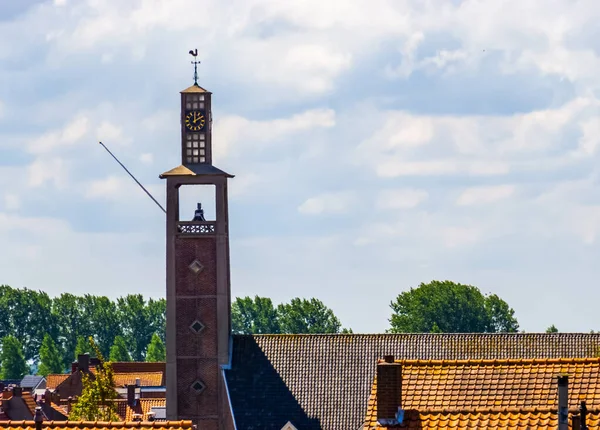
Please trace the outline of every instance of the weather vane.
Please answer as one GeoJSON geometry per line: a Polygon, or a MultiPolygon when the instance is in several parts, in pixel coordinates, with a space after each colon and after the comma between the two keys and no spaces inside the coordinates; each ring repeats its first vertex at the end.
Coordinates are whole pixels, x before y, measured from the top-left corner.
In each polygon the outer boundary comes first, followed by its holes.
{"type": "Polygon", "coordinates": [[[198,82],[197,65],[200,64],[200,61],[197,61],[198,51],[197,49],[193,49],[195,50],[190,50],[189,53],[191,55],[194,57],[194,61],[190,62],[194,65],[194,85],[198,85],[198,82]]]}

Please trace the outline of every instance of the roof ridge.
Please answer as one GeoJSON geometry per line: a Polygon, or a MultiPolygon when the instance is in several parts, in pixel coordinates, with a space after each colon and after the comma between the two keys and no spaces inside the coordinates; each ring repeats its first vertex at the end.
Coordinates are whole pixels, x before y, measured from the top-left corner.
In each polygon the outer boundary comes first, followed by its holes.
{"type": "MultiPolygon", "coordinates": [[[[393,362],[404,365],[422,366],[435,365],[490,365],[507,364],[509,365],[522,364],[587,364],[600,363],[600,357],[588,357],[582,358],[575,357],[571,358],[521,358],[517,359],[513,358],[499,359],[424,359],[398,359],[393,362]]],[[[379,359],[377,363],[384,363],[384,359],[379,359]]]]}
{"type": "Polygon", "coordinates": [[[463,333],[321,333],[313,334],[301,333],[295,334],[283,333],[261,334],[232,334],[236,337],[337,337],[392,337],[396,336],[409,337],[454,337],[452,336],[463,337],[469,336],[476,337],[542,337],[566,337],[573,336],[600,337],[600,333],[578,332],[568,332],[552,333],[538,332],[516,333],[473,333],[465,332],[463,333]]]}
{"type": "MultiPolygon", "coordinates": [[[[409,412],[413,411],[422,414],[461,414],[484,413],[496,413],[500,412],[511,413],[529,413],[533,412],[538,413],[557,413],[557,408],[547,407],[475,407],[471,408],[454,409],[450,408],[436,409],[427,409],[423,410],[415,409],[408,409],[404,412],[409,412]]],[[[587,411],[592,413],[596,413],[600,412],[600,407],[595,407],[593,408],[588,408],[587,411]]],[[[575,407],[570,407],[569,412],[576,412],[580,410],[575,407]]]]}

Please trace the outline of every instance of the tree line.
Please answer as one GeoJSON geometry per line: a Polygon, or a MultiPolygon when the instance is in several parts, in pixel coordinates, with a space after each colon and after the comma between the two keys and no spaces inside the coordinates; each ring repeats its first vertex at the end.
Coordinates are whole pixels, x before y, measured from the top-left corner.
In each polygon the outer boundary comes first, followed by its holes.
{"type": "MultiPolygon", "coordinates": [[[[44,292],[0,285],[0,379],[18,378],[29,371],[29,364],[33,363],[39,374],[59,373],[67,369],[79,353],[89,352],[88,337],[92,337],[99,351],[111,361],[160,361],[165,359],[165,340],[166,300],[145,299],[140,295],[129,295],[112,300],[104,296],[63,294],[52,299],[44,292]]],[[[446,281],[433,281],[401,293],[390,303],[391,313],[388,333],[421,333],[516,332],[520,328],[513,309],[496,294],[484,295],[477,287],[446,281]]],[[[286,334],[352,333],[351,328],[344,328],[332,309],[316,298],[307,299],[297,298],[275,306],[269,297],[238,297],[232,304],[231,314],[233,334],[286,334]]]]}
{"type": "Polygon", "coordinates": [[[23,363],[32,364],[34,368],[39,366],[38,373],[60,373],[67,369],[79,353],[90,352],[87,338],[92,337],[103,355],[114,361],[145,360],[153,361],[164,360],[166,299],[146,299],[141,295],[129,295],[112,300],[107,297],[87,294],[82,296],[65,293],[52,299],[46,292],[0,285],[0,336],[2,349],[0,353],[0,379],[13,379],[22,376],[23,363]]]}

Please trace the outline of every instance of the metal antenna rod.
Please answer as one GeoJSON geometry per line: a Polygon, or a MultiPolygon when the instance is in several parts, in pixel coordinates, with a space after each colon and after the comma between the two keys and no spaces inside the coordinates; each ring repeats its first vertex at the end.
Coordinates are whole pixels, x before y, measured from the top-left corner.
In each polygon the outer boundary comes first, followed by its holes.
{"type": "Polygon", "coordinates": [[[131,177],[142,189],[160,208],[166,215],[166,211],[163,207],[146,189],[129,171],[116,157],[102,142],[98,143],[104,147],[104,148],[131,177]]]}

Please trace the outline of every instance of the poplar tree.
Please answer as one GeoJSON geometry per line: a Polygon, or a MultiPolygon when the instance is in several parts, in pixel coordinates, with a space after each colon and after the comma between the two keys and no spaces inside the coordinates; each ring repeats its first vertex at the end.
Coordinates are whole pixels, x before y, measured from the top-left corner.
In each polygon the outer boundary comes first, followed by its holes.
{"type": "Polygon", "coordinates": [[[110,362],[127,362],[131,361],[131,357],[129,353],[125,339],[121,336],[116,336],[113,344],[110,350],[110,362]]]}
{"type": "Polygon", "coordinates": [[[21,343],[16,337],[10,335],[4,337],[2,340],[2,349],[0,355],[0,362],[2,366],[0,370],[0,379],[20,379],[25,375],[29,373],[29,368],[26,362],[23,347],[21,343]]]}
{"type": "Polygon", "coordinates": [[[152,337],[151,341],[147,348],[146,361],[149,362],[161,362],[166,360],[166,350],[164,344],[157,333],[154,333],[152,337]]]}
{"type": "Polygon", "coordinates": [[[63,361],[59,350],[56,344],[50,335],[46,334],[42,342],[39,353],[41,363],[38,369],[38,374],[45,377],[49,374],[63,373],[64,369],[63,361]]]}

